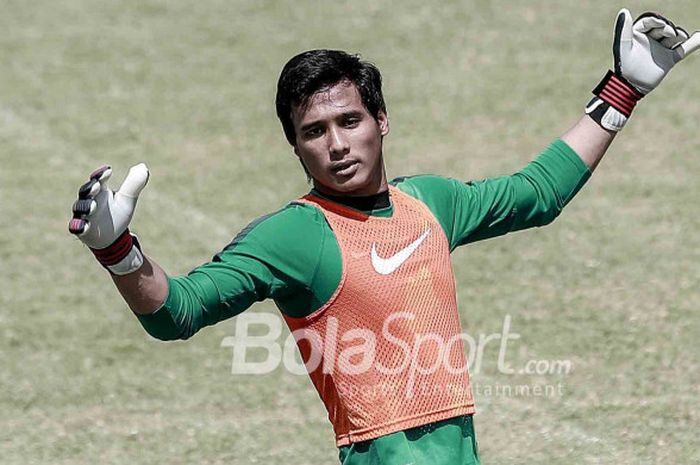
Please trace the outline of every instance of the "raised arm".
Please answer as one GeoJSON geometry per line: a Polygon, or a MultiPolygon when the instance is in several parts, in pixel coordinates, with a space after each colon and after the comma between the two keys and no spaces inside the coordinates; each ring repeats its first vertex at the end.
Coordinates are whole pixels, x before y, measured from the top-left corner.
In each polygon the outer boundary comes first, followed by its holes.
{"type": "Polygon", "coordinates": [[[614,71],[609,71],[593,92],[595,96],[586,107],[585,114],[576,124],[523,169],[509,176],[503,176],[465,183],[436,177],[420,177],[406,182],[404,188],[423,200],[441,221],[452,247],[528,228],[546,225],[554,220],[588,179],[601,160],[617,133],[623,128],[637,102],[657,86],[675,64],[700,47],[700,33],[690,34],[655,13],[645,13],[634,22],[629,12],[623,9],[618,14],[615,24],[613,45],[614,71]]]}

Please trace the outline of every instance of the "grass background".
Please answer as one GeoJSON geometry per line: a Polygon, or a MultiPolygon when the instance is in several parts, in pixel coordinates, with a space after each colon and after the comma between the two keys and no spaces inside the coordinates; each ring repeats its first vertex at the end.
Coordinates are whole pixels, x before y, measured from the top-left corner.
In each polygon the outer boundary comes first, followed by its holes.
{"type": "MultiPolygon", "coordinates": [[[[60,2],[3,0],[0,18],[0,336],[0,461],[4,464],[170,464],[336,463],[336,452],[326,415],[308,379],[278,371],[262,378],[230,375],[231,350],[219,347],[223,337],[233,334],[234,320],[206,329],[186,343],[160,343],[149,338],[125,307],[104,271],[65,229],[76,190],[94,166],[111,162],[118,180],[132,163],[147,161],[152,175],[133,222],[146,251],[174,275],[209,259],[252,219],[275,209],[307,189],[302,172],[283,137],[273,111],[274,88],[279,71],[289,57],[308,48],[340,48],[360,53],[382,69],[392,131],[385,144],[389,176],[434,172],[466,180],[516,171],[577,120],[593,88],[610,64],[611,27],[618,7],[659,10],[689,29],[700,25],[700,5],[690,0],[668,2],[628,1],[626,6],[600,1],[367,1],[130,1],[70,0],[60,2]]],[[[507,314],[513,316],[512,330],[520,334],[512,361],[571,359],[574,369],[568,376],[501,375],[490,362],[473,379],[482,385],[563,383],[564,394],[551,399],[477,395],[477,429],[484,463],[698,463],[700,299],[698,176],[700,165],[698,58],[692,56],[643,102],[592,180],[552,226],[462,248],[453,255],[463,321],[469,333],[498,333],[507,314]]],[[[271,304],[260,304],[250,311],[275,311],[271,304]]]]}

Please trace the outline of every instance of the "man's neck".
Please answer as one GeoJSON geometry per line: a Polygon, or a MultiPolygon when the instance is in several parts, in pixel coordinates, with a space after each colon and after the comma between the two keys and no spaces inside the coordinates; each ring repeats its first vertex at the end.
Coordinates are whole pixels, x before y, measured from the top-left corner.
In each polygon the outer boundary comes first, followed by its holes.
{"type": "Polygon", "coordinates": [[[332,201],[363,212],[368,212],[389,207],[391,205],[388,188],[380,193],[370,195],[362,196],[334,195],[325,193],[315,188],[313,192],[322,197],[332,201]]]}

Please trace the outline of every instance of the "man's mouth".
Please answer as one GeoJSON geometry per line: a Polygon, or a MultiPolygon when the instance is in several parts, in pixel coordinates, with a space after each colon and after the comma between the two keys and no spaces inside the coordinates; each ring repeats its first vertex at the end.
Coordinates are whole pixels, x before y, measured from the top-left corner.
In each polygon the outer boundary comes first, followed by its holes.
{"type": "Polygon", "coordinates": [[[335,163],[330,167],[333,173],[338,176],[347,176],[353,174],[357,167],[358,163],[353,160],[346,160],[339,162],[335,163]]]}

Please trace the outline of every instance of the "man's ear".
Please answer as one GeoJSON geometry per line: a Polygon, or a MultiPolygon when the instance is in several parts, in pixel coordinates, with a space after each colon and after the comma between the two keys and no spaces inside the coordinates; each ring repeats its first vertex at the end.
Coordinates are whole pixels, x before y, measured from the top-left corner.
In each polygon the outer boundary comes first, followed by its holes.
{"type": "Polygon", "coordinates": [[[378,113],[377,118],[377,122],[379,126],[380,130],[381,136],[385,136],[389,133],[390,129],[388,117],[387,114],[383,111],[381,109],[378,113]]]}

